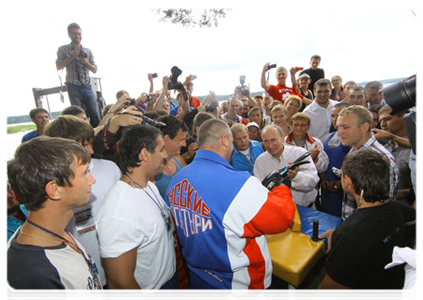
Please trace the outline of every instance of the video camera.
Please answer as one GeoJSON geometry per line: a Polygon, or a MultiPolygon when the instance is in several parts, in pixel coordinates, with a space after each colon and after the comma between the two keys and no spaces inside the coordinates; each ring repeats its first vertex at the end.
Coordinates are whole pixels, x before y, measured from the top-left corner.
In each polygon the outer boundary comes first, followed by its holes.
{"type": "Polygon", "coordinates": [[[215,101],[211,102],[212,103],[206,105],[205,108],[206,112],[215,112],[219,104],[217,101],[215,101]]]}
{"type": "Polygon", "coordinates": [[[175,90],[173,89],[179,90],[182,94],[185,100],[188,100],[188,97],[184,87],[181,82],[178,81],[178,77],[182,74],[182,71],[176,66],[175,66],[171,68],[170,82],[168,84],[168,89],[171,90],[175,90]]]}
{"type": "MultiPolygon", "coordinates": [[[[142,120],[143,120],[142,125],[149,125],[157,128],[161,128],[166,126],[166,124],[165,123],[156,121],[150,118],[145,116],[145,110],[142,108],[138,106],[135,106],[135,101],[135,99],[130,99],[130,105],[137,107],[136,108],[136,109],[144,114],[141,116],[142,120]]],[[[123,114],[130,114],[130,112],[123,112],[123,114]]]]}
{"type": "Polygon", "coordinates": [[[247,86],[245,84],[245,75],[241,75],[240,78],[240,80],[241,86],[237,87],[241,94],[245,96],[248,95],[249,91],[247,86]]]}
{"type": "MultiPolygon", "coordinates": [[[[400,82],[395,83],[391,85],[380,90],[380,92],[383,92],[387,103],[392,109],[391,115],[395,115],[406,110],[415,106],[416,104],[416,75],[413,75],[400,82]]],[[[416,153],[416,112],[412,112],[404,116],[404,121],[406,125],[407,133],[414,153],[416,153]]]]}

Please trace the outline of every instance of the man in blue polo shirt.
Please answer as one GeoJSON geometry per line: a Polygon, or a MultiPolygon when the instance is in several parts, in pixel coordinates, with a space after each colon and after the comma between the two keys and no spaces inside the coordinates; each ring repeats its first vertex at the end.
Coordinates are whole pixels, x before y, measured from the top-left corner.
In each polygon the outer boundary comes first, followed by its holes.
{"type": "Polygon", "coordinates": [[[264,152],[261,144],[257,141],[250,141],[249,136],[248,130],[246,125],[239,123],[235,123],[231,128],[233,136],[234,142],[234,147],[231,158],[230,162],[234,169],[240,171],[248,171],[253,176],[254,164],[257,157],[264,152]]]}
{"type": "Polygon", "coordinates": [[[22,139],[22,143],[27,141],[33,138],[40,136],[44,134],[44,130],[46,126],[49,122],[49,116],[48,111],[43,108],[35,108],[30,111],[30,115],[32,122],[36,124],[37,129],[30,132],[24,135],[22,139]]]}

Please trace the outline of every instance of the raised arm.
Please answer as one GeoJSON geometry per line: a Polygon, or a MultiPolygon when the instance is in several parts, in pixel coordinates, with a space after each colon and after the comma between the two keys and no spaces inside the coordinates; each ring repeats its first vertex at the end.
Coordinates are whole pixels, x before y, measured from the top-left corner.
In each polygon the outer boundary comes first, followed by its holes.
{"type": "Polygon", "coordinates": [[[150,83],[149,93],[152,93],[154,89],[153,77],[151,73],[148,74],[148,79],[150,83]]]}
{"type": "Polygon", "coordinates": [[[261,84],[262,88],[266,91],[268,91],[270,87],[266,80],[266,72],[268,71],[268,67],[270,63],[269,62],[267,63],[263,66],[263,68],[261,76],[261,84]]]}
{"type": "Polygon", "coordinates": [[[164,76],[162,80],[163,86],[161,93],[155,104],[154,109],[154,111],[156,111],[160,109],[162,109],[164,101],[168,101],[166,99],[166,94],[168,91],[168,85],[170,81],[170,79],[168,76],[164,76]]]}

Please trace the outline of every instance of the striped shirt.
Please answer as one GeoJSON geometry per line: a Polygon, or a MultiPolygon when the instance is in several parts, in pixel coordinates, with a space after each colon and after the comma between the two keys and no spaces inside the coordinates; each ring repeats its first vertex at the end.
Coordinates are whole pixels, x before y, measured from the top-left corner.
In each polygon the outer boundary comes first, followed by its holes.
{"type": "MultiPolygon", "coordinates": [[[[90,85],[89,69],[84,65],[80,61],[79,57],[77,57],[66,66],[66,83],[68,83],[79,86],[86,86],[90,85]]],[[[56,64],[59,62],[64,60],[69,57],[74,49],[73,44],[69,44],[59,47],[57,53],[57,57],[56,64]]],[[[98,66],[95,64],[93,55],[90,49],[81,46],[80,52],[84,52],[87,56],[89,62],[96,67],[98,66]]]]}
{"type": "MultiPolygon", "coordinates": [[[[389,196],[394,199],[399,181],[399,170],[397,166],[394,158],[390,152],[382,145],[378,142],[374,136],[372,135],[357,151],[364,148],[369,148],[381,154],[389,160],[390,166],[390,191],[389,196]]],[[[342,212],[342,218],[345,220],[354,212],[357,207],[355,200],[350,196],[345,194],[343,203],[342,212]]],[[[354,151],[354,148],[351,148],[350,153],[354,151]]]]}

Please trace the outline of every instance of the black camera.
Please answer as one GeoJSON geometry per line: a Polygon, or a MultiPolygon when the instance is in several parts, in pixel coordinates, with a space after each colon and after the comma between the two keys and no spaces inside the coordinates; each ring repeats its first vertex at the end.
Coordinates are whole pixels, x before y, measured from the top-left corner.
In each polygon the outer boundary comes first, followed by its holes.
{"type": "Polygon", "coordinates": [[[207,112],[215,112],[219,104],[217,101],[214,101],[209,104],[205,106],[206,113],[207,112]]]}
{"type": "Polygon", "coordinates": [[[270,65],[268,66],[268,70],[273,69],[271,68],[276,68],[277,65],[275,64],[270,65]]]}
{"type": "Polygon", "coordinates": [[[248,88],[245,84],[245,75],[241,75],[240,78],[241,87],[240,85],[238,88],[238,89],[242,95],[246,96],[246,94],[247,96],[249,91],[248,88]]]}
{"type": "Polygon", "coordinates": [[[157,73],[152,73],[151,76],[152,74],[152,78],[157,78],[158,77],[157,73]]]}
{"type": "Polygon", "coordinates": [[[176,66],[175,66],[171,68],[170,82],[168,84],[168,88],[169,90],[173,90],[175,89],[181,91],[185,100],[188,100],[188,97],[186,93],[185,88],[182,84],[182,83],[178,81],[178,77],[182,74],[182,71],[176,66]]]}
{"type": "Polygon", "coordinates": [[[89,55],[85,52],[81,50],[80,49],[79,57],[83,58],[87,58],[88,56],[89,55]]]}
{"type": "MultiPolygon", "coordinates": [[[[416,104],[416,75],[413,75],[402,81],[393,84],[380,90],[380,92],[383,92],[385,100],[392,109],[391,115],[395,115],[415,106],[416,104]]],[[[404,120],[406,127],[408,137],[415,155],[416,151],[416,112],[414,111],[404,116],[404,120]]]]}

